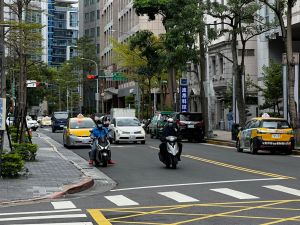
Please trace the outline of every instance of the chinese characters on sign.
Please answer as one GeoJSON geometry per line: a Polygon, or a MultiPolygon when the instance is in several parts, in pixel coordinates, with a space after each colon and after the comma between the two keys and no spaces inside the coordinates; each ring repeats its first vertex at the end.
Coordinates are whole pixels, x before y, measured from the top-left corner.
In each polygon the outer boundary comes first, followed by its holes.
{"type": "Polygon", "coordinates": [[[5,126],[6,110],[6,99],[4,98],[0,98],[0,130],[5,130],[5,126]]]}
{"type": "Polygon", "coordinates": [[[188,112],[188,84],[187,79],[183,78],[181,79],[180,80],[180,111],[183,112],[188,112]]]}

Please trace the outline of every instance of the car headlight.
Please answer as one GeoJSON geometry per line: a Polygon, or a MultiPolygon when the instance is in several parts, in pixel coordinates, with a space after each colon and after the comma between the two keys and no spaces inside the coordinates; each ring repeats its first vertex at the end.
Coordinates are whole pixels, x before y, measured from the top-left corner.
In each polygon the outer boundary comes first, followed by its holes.
{"type": "Polygon", "coordinates": [[[294,131],[292,130],[290,130],[285,133],[287,134],[294,134],[294,131]]]}
{"type": "Polygon", "coordinates": [[[263,134],[264,132],[260,130],[257,130],[257,134],[263,134]]]}

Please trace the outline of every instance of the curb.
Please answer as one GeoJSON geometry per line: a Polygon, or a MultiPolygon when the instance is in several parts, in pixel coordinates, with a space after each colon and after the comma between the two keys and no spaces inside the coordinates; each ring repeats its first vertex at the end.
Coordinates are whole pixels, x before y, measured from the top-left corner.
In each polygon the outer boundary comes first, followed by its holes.
{"type": "Polygon", "coordinates": [[[80,182],[76,184],[68,185],[65,186],[63,191],[59,192],[56,192],[52,194],[45,197],[45,198],[50,199],[54,199],[62,197],[68,194],[72,194],[76,193],[81,192],[90,188],[94,185],[94,179],[90,178],[85,178],[80,182]]]}
{"type": "Polygon", "coordinates": [[[232,147],[236,147],[235,143],[232,141],[220,140],[216,140],[208,139],[207,138],[206,143],[211,144],[220,145],[232,147]]]}

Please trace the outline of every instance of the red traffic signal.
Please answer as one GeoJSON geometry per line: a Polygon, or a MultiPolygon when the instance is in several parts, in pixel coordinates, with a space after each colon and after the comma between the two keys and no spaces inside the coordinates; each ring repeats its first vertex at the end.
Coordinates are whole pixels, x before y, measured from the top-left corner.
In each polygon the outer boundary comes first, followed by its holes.
{"type": "Polygon", "coordinates": [[[87,79],[96,79],[97,77],[97,76],[89,74],[87,75],[87,79]]]}

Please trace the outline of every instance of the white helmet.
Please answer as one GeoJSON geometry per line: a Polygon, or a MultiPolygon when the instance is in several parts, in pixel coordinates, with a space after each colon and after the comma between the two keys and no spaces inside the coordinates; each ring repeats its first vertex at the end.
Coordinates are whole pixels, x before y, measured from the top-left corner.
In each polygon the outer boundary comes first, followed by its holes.
{"type": "Polygon", "coordinates": [[[167,121],[169,123],[173,123],[174,122],[173,118],[168,118],[167,121]]]}

